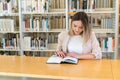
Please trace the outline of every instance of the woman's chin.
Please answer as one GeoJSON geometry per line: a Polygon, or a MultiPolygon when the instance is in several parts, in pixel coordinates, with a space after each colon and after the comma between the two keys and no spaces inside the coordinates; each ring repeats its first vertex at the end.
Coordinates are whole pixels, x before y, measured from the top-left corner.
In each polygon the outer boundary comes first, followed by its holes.
{"type": "Polygon", "coordinates": [[[74,34],[77,35],[81,35],[79,34],[74,34]]]}

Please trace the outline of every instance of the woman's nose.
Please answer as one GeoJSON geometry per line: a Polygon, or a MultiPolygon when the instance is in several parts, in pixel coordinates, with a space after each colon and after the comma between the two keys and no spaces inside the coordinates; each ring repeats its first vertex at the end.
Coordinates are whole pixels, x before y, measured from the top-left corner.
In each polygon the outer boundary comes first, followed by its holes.
{"type": "Polygon", "coordinates": [[[74,30],[79,31],[79,28],[75,27],[77,28],[74,30]]]}

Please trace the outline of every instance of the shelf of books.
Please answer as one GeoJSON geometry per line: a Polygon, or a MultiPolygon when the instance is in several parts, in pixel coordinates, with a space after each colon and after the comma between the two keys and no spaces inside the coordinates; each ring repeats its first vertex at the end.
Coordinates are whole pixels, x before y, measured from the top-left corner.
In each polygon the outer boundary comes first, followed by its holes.
{"type": "Polygon", "coordinates": [[[18,14],[19,16],[18,7],[18,1],[16,0],[0,0],[0,53],[3,54],[8,55],[13,53],[18,54],[20,54],[19,50],[20,52],[20,48],[19,37],[20,36],[19,33],[20,33],[19,28],[19,18],[18,14]]]}
{"type": "Polygon", "coordinates": [[[117,18],[118,12],[117,13],[118,9],[118,0],[69,0],[69,5],[68,3],[69,9],[69,21],[71,21],[71,17],[74,13],[71,12],[85,11],[88,14],[89,18],[89,22],[92,29],[96,34],[97,37],[100,44],[100,46],[102,50],[103,53],[117,53],[117,38],[118,36],[116,32],[118,32],[118,22],[117,24],[118,20],[117,18]]]}
{"type": "Polygon", "coordinates": [[[21,23],[22,21],[22,34],[23,50],[23,54],[26,55],[32,54],[33,55],[37,53],[41,55],[42,54],[44,53],[44,55],[48,53],[53,54],[54,54],[57,44],[58,35],[61,31],[65,31],[66,29],[66,0],[21,0],[21,12],[22,18],[21,23]]]}

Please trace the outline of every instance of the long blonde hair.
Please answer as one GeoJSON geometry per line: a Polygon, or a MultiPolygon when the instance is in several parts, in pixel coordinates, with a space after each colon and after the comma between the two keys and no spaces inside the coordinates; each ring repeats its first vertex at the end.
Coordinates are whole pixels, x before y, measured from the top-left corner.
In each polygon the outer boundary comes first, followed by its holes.
{"type": "MultiPolygon", "coordinates": [[[[84,44],[85,43],[89,40],[91,32],[91,27],[89,26],[89,22],[87,14],[84,12],[76,12],[78,13],[74,14],[73,18],[72,16],[71,25],[72,25],[72,22],[75,21],[81,21],[83,25],[83,31],[80,35],[84,36],[83,37],[84,44]]],[[[72,26],[71,26],[69,30],[68,34],[71,36],[75,35],[72,29],[72,26]]]]}

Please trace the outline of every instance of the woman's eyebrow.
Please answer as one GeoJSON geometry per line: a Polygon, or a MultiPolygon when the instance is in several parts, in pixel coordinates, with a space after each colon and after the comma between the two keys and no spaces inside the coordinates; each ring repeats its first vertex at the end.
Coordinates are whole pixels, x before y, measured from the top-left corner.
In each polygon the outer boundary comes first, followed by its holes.
{"type": "Polygon", "coordinates": [[[75,24],[72,25],[77,26],[75,24]]]}
{"type": "MultiPolygon", "coordinates": [[[[79,26],[77,27],[83,28],[83,26],[79,26]]],[[[74,24],[72,25],[76,26],[78,25],[74,24]]]]}

